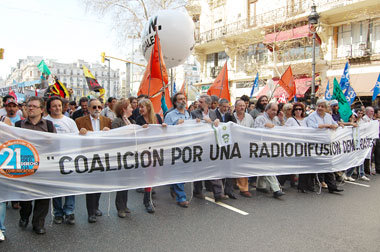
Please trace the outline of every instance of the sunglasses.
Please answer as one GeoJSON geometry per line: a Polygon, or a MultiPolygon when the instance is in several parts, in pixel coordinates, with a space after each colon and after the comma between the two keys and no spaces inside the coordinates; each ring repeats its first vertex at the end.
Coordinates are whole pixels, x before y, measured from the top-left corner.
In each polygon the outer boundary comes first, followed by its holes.
{"type": "Polygon", "coordinates": [[[102,107],[103,106],[92,106],[92,109],[96,110],[94,109],[100,109],[101,111],[102,107]]]}
{"type": "Polygon", "coordinates": [[[298,111],[296,110],[301,111],[302,111],[302,108],[295,108],[294,111],[298,111]]]}

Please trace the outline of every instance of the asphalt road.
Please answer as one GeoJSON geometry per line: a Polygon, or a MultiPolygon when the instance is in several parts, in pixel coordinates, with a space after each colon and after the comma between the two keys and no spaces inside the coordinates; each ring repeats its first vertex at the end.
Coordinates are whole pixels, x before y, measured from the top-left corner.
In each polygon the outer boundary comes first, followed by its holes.
{"type": "MultiPolygon", "coordinates": [[[[101,209],[104,214],[95,224],[88,224],[84,196],[77,196],[76,219],[77,223],[73,226],[52,224],[49,214],[46,226],[48,232],[44,235],[37,235],[33,232],[30,223],[26,231],[18,228],[19,212],[8,207],[6,219],[7,240],[0,244],[0,251],[168,251],[324,251],[380,251],[380,175],[372,176],[370,182],[357,182],[371,187],[365,187],[347,183],[342,186],[345,191],[341,194],[330,194],[324,190],[320,196],[315,193],[302,194],[286,185],[284,190],[287,194],[281,199],[273,199],[271,195],[253,191],[253,198],[249,199],[227,200],[225,203],[250,214],[243,215],[205,200],[193,199],[188,209],[179,208],[170,197],[167,187],[158,187],[155,199],[157,206],[155,215],[146,213],[142,203],[142,194],[130,191],[128,207],[133,211],[126,219],[118,218],[114,203],[115,193],[111,194],[110,214],[107,216],[109,194],[103,194],[101,198],[101,209]]],[[[190,192],[190,185],[185,188],[190,192]]]]}

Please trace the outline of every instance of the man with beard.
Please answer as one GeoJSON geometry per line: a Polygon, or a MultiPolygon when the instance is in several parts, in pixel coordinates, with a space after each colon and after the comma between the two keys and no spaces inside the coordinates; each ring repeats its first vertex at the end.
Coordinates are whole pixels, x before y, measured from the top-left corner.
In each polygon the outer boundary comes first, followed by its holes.
{"type": "MultiPolygon", "coordinates": [[[[84,116],[76,119],[75,121],[81,135],[86,135],[88,131],[106,131],[110,130],[111,126],[111,119],[100,115],[102,108],[101,102],[97,99],[91,99],[88,103],[88,108],[90,115],[84,116]]],[[[99,200],[102,193],[92,193],[90,194],[86,194],[86,204],[88,215],[88,223],[94,223],[97,221],[96,216],[102,216],[102,212],[99,209],[99,200]]]]}
{"type": "Polygon", "coordinates": [[[256,104],[255,110],[254,108],[249,114],[253,117],[251,118],[255,119],[261,114],[264,113],[265,108],[269,101],[268,97],[265,95],[262,96],[261,95],[256,104]]]}
{"type": "MultiPolygon", "coordinates": [[[[178,125],[184,123],[185,120],[187,120],[191,119],[191,117],[185,108],[186,106],[186,98],[183,94],[179,92],[174,95],[172,99],[172,103],[174,108],[172,111],[168,112],[165,118],[164,122],[168,125],[178,125]]],[[[189,203],[186,198],[186,194],[184,190],[184,183],[180,183],[178,184],[174,184],[170,186],[170,191],[173,198],[175,197],[178,205],[182,207],[187,208],[189,204],[189,203]]]]}

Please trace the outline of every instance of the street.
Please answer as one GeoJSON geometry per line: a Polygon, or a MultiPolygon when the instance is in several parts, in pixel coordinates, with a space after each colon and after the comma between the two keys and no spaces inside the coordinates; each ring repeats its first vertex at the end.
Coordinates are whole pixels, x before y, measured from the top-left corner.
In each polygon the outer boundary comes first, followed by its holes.
{"type": "MultiPolygon", "coordinates": [[[[380,251],[380,202],[378,194],[380,190],[380,181],[378,176],[372,176],[369,183],[359,181],[342,185],[345,191],[340,194],[329,194],[325,188],[320,196],[315,193],[301,194],[286,184],[284,190],[287,194],[280,199],[274,199],[271,194],[263,194],[254,190],[252,199],[240,197],[236,200],[229,199],[224,203],[234,208],[229,209],[207,200],[193,199],[188,209],[179,208],[170,197],[168,187],[156,188],[155,201],[157,205],[155,214],[146,213],[142,203],[143,195],[130,190],[128,206],[132,212],[125,220],[118,217],[114,202],[115,193],[111,193],[110,211],[107,217],[109,194],[101,194],[101,208],[103,216],[98,218],[98,223],[88,224],[84,196],[77,196],[76,223],[73,227],[66,224],[57,225],[52,223],[50,213],[47,218],[45,235],[35,235],[30,224],[25,231],[18,227],[19,213],[8,206],[6,220],[6,241],[0,244],[0,251],[167,251],[369,251],[380,251]]],[[[186,184],[186,191],[190,192],[190,184],[186,184]]],[[[207,197],[212,198],[211,193],[207,192],[207,197]]]]}

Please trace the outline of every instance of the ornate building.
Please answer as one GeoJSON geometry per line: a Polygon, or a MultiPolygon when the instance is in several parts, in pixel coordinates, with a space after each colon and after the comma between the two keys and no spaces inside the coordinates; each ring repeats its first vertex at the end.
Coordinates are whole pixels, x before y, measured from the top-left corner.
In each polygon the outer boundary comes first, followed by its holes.
{"type": "MultiPolygon", "coordinates": [[[[260,94],[270,79],[276,81],[290,64],[291,65],[300,97],[307,96],[311,82],[312,54],[312,47],[311,30],[316,29],[316,64],[317,84],[319,84],[319,95],[323,95],[328,80],[332,81],[335,76],[339,81],[346,61],[350,62],[351,83],[358,96],[372,96],[371,90],[375,84],[380,67],[380,3],[376,0],[237,0],[190,0],[187,6],[187,10],[194,21],[196,29],[196,37],[195,54],[200,63],[201,75],[201,82],[197,83],[200,88],[206,91],[228,58],[229,77],[231,94],[233,99],[245,94],[249,95],[254,79],[258,71],[260,79],[260,94]],[[320,15],[319,24],[314,27],[309,26],[308,19],[313,1],[317,7],[317,11],[320,15]]],[[[269,90],[270,96],[273,90],[269,90]]],[[[275,90],[274,96],[278,95],[275,90]]]]}

